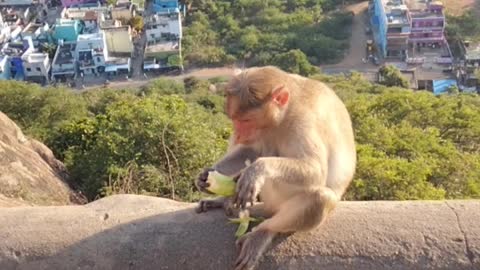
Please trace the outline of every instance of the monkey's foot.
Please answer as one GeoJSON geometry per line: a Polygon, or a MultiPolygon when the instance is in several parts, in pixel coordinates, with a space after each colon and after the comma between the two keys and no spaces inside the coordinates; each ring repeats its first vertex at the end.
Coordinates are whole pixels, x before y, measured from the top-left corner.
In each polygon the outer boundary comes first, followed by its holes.
{"type": "Polygon", "coordinates": [[[258,230],[246,234],[236,241],[237,247],[241,250],[235,262],[235,270],[253,270],[259,260],[273,239],[275,235],[274,233],[264,230],[258,230]]]}
{"type": "Polygon", "coordinates": [[[198,206],[194,210],[198,213],[206,212],[210,210],[215,209],[223,208],[227,216],[232,216],[233,214],[233,205],[229,199],[225,198],[219,198],[215,199],[204,199],[199,201],[198,206]]]}

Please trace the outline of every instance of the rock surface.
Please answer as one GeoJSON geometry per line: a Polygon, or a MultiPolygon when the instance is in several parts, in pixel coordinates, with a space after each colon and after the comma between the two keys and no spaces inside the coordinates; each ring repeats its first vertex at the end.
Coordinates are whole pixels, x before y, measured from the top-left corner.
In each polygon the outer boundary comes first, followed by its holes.
{"type": "MultiPolygon", "coordinates": [[[[139,269],[230,269],[236,254],[234,234],[237,226],[229,223],[221,210],[200,214],[193,212],[194,204],[176,202],[166,199],[134,195],[115,195],[81,206],[41,207],[17,207],[0,209],[0,270],[100,269],[104,270],[139,269]]],[[[393,269],[480,269],[480,201],[427,201],[391,202],[342,202],[325,225],[309,233],[300,233],[276,239],[257,269],[354,269],[358,270],[393,269]]]]}
{"type": "Polygon", "coordinates": [[[71,190],[66,182],[68,175],[63,164],[55,158],[51,150],[41,143],[35,140],[27,138],[16,124],[4,114],[0,112],[0,206],[35,205],[64,205],[81,203],[85,201],[83,198],[71,190]]]}

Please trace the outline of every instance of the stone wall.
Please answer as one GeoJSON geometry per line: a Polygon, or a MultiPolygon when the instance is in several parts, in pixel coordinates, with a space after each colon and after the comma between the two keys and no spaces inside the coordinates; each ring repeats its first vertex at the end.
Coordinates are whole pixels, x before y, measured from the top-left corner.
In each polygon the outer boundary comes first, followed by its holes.
{"type": "MultiPolygon", "coordinates": [[[[0,208],[0,270],[98,269],[106,270],[137,269],[231,269],[236,252],[234,241],[235,224],[229,224],[221,210],[200,214],[193,212],[194,204],[176,202],[166,199],[135,195],[115,195],[82,206],[24,207],[0,208]]],[[[286,237],[278,237],[256,269],[353,269],[357,270],[394,269],[480,269],[480,201],[419,201],[397,202],[378,201],[374,202],[342,202],[323,226],[309,233],[299,233],[286,237]]]]}

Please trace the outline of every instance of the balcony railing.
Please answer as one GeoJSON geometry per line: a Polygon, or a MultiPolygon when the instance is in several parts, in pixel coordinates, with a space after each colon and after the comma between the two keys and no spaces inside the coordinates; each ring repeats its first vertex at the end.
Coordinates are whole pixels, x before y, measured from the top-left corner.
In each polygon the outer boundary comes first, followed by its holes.
{"type": "Polygon", "coordinates": [[[413,32],[430,31],[443,31],[444,29],[444,27],[442,26],[416,26],[418,27],[412,26],[411,31],[413,32]]]}
{"type": "Polygon", "coordinates": [[[432,41],[443,41],[445,40],[444,36],[440,37],[412,37],[412,35],[409,39],[410,41],[414,41],[416,42],[421,41],[419,42],[423,41],[427,41],[425,42],[432,41]]]}

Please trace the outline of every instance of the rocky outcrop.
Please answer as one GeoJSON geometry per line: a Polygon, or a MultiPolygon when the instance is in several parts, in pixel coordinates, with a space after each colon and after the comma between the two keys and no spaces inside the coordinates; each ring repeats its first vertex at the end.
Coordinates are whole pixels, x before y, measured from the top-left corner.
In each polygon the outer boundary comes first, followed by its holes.
{"type": "MultiPolygon", "coordinates": [[[[232,263],[236,255],[234,240],[235,224],[229,224],[221,210],[196,215],[193,209],[195,205],[152,197],[131,195],[115,195],[81,206],[43,207],[20,207],[0,209],[0,270],[100,269],[104,270],[141,269],[194,269],[223,270],[232,269],[232,263]]],[[[279,237],[268,251],[257,269],[320,269],[324,270],[337,269],[373,270],[380,269],[480,269],[480,201],[432,201],[380,202],[342,202],[323,226],[311,232],[279,237]]]]}
{"type": "Polygon", "coordinates": [[[68,174],[63,164],[55,158],[51,150],[41,143],[35,140],[27,138],[16,124],[4,114],[0,112],[0,206],[31,205],[62,205],[75,204],[85,202],[82,196],[72,191],[66,182],[68,174]]]}

